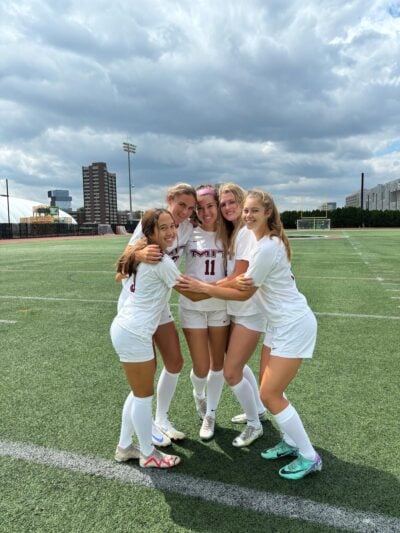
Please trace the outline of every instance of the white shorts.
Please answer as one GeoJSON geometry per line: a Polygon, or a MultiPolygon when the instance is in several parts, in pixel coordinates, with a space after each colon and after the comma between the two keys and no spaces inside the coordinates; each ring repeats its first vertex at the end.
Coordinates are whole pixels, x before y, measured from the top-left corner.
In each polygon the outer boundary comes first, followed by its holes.
{"type": "Polygon", "coordinates": [[[262,314],[253,314],[255,315],[243,316],[231,316],[231,321],[236,324],[243,326],[248,329],[256,332],[265,333],[267,328],[267,323],[265,319],[262,314]]]}
{"type": "Polygon", "coordinates": [[[154,352],[153,348],[152,337],[147,338],[138,336],[122,327],[114,320],[110,329],[111,340],[114,348],[121,362],[134,363],[145,362],[154,359],[154,352]]]}
{"type": "Polygon", "coordinates": [[[271,349],[271,355],[275,356],[279,356],[287,358],[312,358],[313,352],[315,347],[317,334],[317,322],[315,317],[311,310],[307,314],[292,323],[279,327],[268,327],[263,344],[271,349]]]}
{"type": "Polygon", "coordinates": [[[225,310],[205,311],[190,310],[180,307],[180,315],[181,327],[188,329],[206,329],[209,327],[221,327],[230,325],[230,320],[229,316],[225,310]]]}
{"type": "Polygon", "coordinates": [[[168,302],[163,309],[162,312],[158,326],[163,325],[172,322],[174,322],[174,319],[170,309],[168,302]]]}

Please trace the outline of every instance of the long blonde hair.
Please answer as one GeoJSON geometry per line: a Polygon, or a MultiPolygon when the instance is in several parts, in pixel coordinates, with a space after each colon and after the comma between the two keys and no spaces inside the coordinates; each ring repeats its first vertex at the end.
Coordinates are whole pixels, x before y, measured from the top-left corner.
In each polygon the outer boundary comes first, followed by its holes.
{"type": "MultiPolygon", "coordinates": [[[[241,228],[243,227],[244,223],[241,216],[240,216],[238,221],[232,222],[225,219],[222,215],[220,205],[219,205],[220,217],[220,221],[217,232],[217,238],[220,238],[226,248],[225,253],[226,257],[233,258],[235,251],[235,244],[237,235],[241,228]]],[[[221,184],[218,191],[219,203],[221,202],[221,195],[225,193],[232,193],[237,204],[243,209],[246,193],[239,185],[230,182],[221,184]]]]}
{"type": "Polygon", "coordinates": [[[269,231],[269,236],[270,238],[274,236],[278,237],[284,244],[286,249],[288,260],[291,261],[292,256],[290,244],[287,236],[285,232],[281,221],[279,212],[272,197],[267,193],[259,189],[254,189],[249,191],[246,198],[254,198],[261,203],[265,211],[270,213],[265,220],[266,225],[269,231]]]}

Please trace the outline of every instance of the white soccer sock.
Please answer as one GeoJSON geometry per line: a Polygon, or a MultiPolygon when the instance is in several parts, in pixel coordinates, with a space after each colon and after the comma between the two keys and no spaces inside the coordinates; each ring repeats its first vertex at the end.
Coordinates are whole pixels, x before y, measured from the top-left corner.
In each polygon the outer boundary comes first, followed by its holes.
{"type": "Polygon", "coordinates": [[[255,400],[257,406],[257,410],[258,414],[264,413],[266,410],[266,408],[260,399],[259,386],[255,376],[253,372],[249,366],[245,365],[243,369],[243,376],[249,383],[252,388],[255,400]]]}
{"type": "Polygon", "coordinates": [[[152,443],[152,401],[153,395],[148,397],[142,398],[135,397],[133,402],[132,417],[134,426],[139,440],[140,450],[143,455],[148,456],[153,452],[154,447],[152,443]]]}
{"type": "MultiPolygon", "coordinates": [[[[290,437],[286,432],[282,432],[283,439],[289,446],[296,447],[296,443],[290,437]]],[[[288,400],[287,396],[285,392],[283,392],[283,395],[284,399],[288,400]]]]}
{"type": "Polygon", "coordinates": [[[301,420],[297,412],[293,406],[290,403],[285,409],[276,415],[274,417],[282,433],[288,435],[292,440],[302,456],[309,460],[313,460],[316,456],[316,452],[312,445],[310,440],[304,428],[301,420]]]}
{"type": "Polygon", "coordinates": [[[174,374],[167,371],[164,367],[161,373],[158,381],[157,390],[156,424],[162,424],[167,419],[170,406],[172,399],[176,389],[177,383],[180,373],[176,373],[174,374]]]}
{"type": "Polygon", "coordinates": [[[132,409],[133,405],[134,397],[132,392],[130,392],[127,397],[124,404],[122,412],[121,426],[120,435],[118,446],[122,448],[127,448],[132,442],[132,437],[134,433],[134,427],[132,419],[132,409]]]}
{"type": "Polygon", "coordinates": [[[233,392],[241,405],[246,415],[248,425],[259,428],[261,424],[260,423],[253,391],[251,386],[247,379],[243,378],[239,383],[235,385],[230,387],[233,392]]]}
{"type": "Polygon", "coordinates": [[[223,388],[224,382],[223,370],[218,371],[214,371],[210,370],[207,377],[207,409],[206,416],[210,416],[215,417],[215,412],[218,406],[223,388]]]}
{"type": "Polygon", "coordinates": [[[192,382],[193,386],[193,387],[198,398],[204,398],[205,396],[205,389],[207,382],[207,377],[201,378],[200,378],[194,374],[193,368],[190,373],[190,378],[192,382]]]}

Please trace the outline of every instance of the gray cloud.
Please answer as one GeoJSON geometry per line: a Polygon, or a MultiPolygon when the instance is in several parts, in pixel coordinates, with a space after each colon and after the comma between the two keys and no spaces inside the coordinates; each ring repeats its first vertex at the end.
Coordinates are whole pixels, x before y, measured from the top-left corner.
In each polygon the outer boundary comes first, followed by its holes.
{"type": "Polygon", "coordinates": [[[301,201],[313,207],[328,199],[344,204],[344,196],[358,189],[360,172],[364,171],[369,186],[398,177],[400,102],[398,95],[400,80],[397,17],[398,3],[350,1],[341,6],[332,1],[240,1],[224,6],[207,0],[199,4],[184,0],[174,4],[149,0],[145,9],[134,3],[98,0],[89,6],[79,1],[3,1],[0,8],[0,177],[8,177],[12,194],[44,201],[48,188],[70,188],[76,208],[82,204],[81,167],[95,161],[106,161],[110,171],[117,173],[119,208],[128,207],[126,154],[122,150],[122,141],[134,142],[138,148],[133,160],[134,199],[138,208],[162,203],[166,187],[179,180],[193,182],[236,180],[247,188],[262,186],[274,193],[281,208],[291,208],[301,201]]]}

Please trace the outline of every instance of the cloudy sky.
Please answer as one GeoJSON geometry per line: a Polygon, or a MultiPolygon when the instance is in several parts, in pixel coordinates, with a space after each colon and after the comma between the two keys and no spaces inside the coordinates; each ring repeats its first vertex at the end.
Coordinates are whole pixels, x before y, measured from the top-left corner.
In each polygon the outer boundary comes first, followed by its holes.
{"type": "Polygon", "coordinates": [[[235,180],[245,188],[260,186],[274,195],[281,210],[313,208],[328,200],[344,206],[345,196],[360,189],[360,173],[364,171],[366,188],[400,177],[400,1],[360,0],[242,0],[223,2],[212,0],[79,1],[73,0],[0,0],[0,194],[5,192],[5,177],[9,180],[10,195],[45,202],[50,188],[70,189],[74,209],[83,205],[81,166],[97,161],[106,161],[109,171],[117,173],[118,209],[129,207],[127,154],[121,148],[126,140],[138,146],[132,164],[134,210],[162,204],[167,186],[181,180],[195,184],[235,180]]]}

